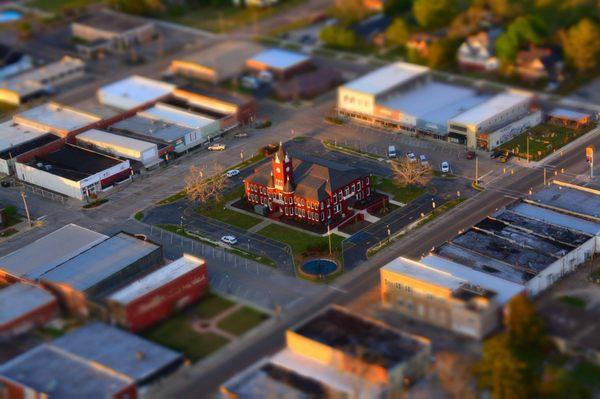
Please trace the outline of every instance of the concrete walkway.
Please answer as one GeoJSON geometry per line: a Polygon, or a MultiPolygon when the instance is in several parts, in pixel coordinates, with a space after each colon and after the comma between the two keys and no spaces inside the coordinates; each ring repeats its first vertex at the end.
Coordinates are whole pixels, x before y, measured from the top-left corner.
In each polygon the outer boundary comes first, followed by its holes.
{"type": "Polygon", "coordinates": [[[248,229],[248,233],[249,232],[255,233],[261,230],[271,224],[271,220],[270,219],[266,219],[264,220],[248,229]]]}

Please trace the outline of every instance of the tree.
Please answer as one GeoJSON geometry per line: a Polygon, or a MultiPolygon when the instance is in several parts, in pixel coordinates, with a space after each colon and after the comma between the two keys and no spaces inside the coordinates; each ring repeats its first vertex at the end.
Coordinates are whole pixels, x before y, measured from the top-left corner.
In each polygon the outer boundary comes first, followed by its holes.
{"type": "Polygon", "coordinates": [[[413,4],[413,11],[415,18],[419,24],[421,26],[425,28],[434,28],[441,27],[453,19],[458,9],[457,5],[454,0],[415,0],[413,4]]]}
{"type": "Polygon", "coordinates": [[[340,48],[350,48],[355,47],[358,43],[358,39],[354,31],[348,28],[341,26],[334,25],[330,25],[322,29],[319,34],[320,39],[326,44],[331,47],[340,48]]]}
{"type": "Polygon", "coordinates": [[[432,173],[431,168],[416,161],[411,162],[408,158],[405,158],[400,161],[391,163],[394,179],[400,186],[415,185],[419,185],[424,186],[430,181],[432,173]]]}
{"type": "Polygon", "coordinates": [[[392,23],[387,29],[385,33],[387,43],[394,46],[404,46],[408,40],[410,36],[410,30],[405,20],[401,18],[395,18],[392,23]]]}
{"type": "Polygon", "coordinates": [[[538,44],[542,43],[548,31],[546,25],[540,18],[534,17],[518,17],[509,25],[506,31],[496,40],[495,45],[496,53],[500,60],[506,62],[510,62],[514,60],[520,48],[526,44],[538,44]]]}
{"type": "Polygon", "coordinates": [[[597,67],[600,56],[600,29],[597,24],[586,18],[570,28],[566,31],[561,32],[561,40],[563,45],[563,49],[567,60],[577,71],[582,72],[591,71],[597,67]]]}
{"type": "Polygon", "coordinates": [[[363,0],[335,0],[334,15],[343,21],[348,24],[353,23],[359,21],[363,19],[367,16],[368,11],[363,0]]]}
{"type": "Polygon", "coordinates": [[[519,42],[515,40],[512,36],[505,32],[497,38],[494,45],[496,54],[500,60],[506,63],[514,61],[519,50],[519,42]]]}
{"type": "Polygon", "coordinates": [[[388,16],[395,16],[401,14],[410,10],[412,6],[413,0],[386,0],[384,4],[384,14],[388,16]]]}
{"type": "Polygon", "coordinates": [[[218,203],[222,199],[222,195],[226,182],[225,171],[223,167],[217,164],[215,167],[215,174],[209,178],[205,178],[205,170],[201,168],[193,166],[190,169],[188,174],[185,178],[185,192],[188,198],[192,201],[197,201],[204,204],[213,203],[218,203]]]}
{"type": "Polygon", "coordinates": [[[488,0],[488,4],[491,9],[494,13],[500,17],[505,18],[509,18],[514,17],[523,13],[530,7],[530,0],[488,0]]]}
{"type": "Polygon", "coordinates": [[[472,373],[474,365],[472,361],[467,356],[455,353],[447,352],[441,352],[436,355],[434,367],[435,372],[439,381],[451,398],[458,399],[474,399],[477,397],[472,380],[472,373]]]}
{"type": "Polygon", "coordinates": [[[545,329],[545,324],[541,317],[538,315],[534,303],[525,295],[519,295],[512,298],[507,307],[507,315],[505,321],[508,337],[511,347],[515,350],[517,354],[524,355],[539,351],[546,342],[545,329]]]}
{"type": "Polygon", "coordinates": [[[432,43],[430,46],[426,56],[426,62],[429,67],[434,69],[443,67],[449,64],[454,60],[456,52],[458,48],[459,43],[455,40],[451,39],[441,39],[432,43]]]}
{"type": "Polygon", "coordinates": [[[530,396],[531,389],[527,379],[527,364],[516,356],[514,354],[510,346],[510,342],[506,334],[499,334],[487,340],[483,346],[483,356],[476,369],[479,379],[479,383],[480,387],[490,389],[492,395],[492,399],[519,399],[526,398],[530,396]]]}

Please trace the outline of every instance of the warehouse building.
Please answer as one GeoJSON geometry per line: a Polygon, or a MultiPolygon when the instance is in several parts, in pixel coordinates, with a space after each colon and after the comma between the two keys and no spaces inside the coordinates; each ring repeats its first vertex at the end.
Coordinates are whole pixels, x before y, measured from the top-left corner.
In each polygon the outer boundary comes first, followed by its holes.
{"type": "Polygon", "coordinates": [[[208,279],[204,260],[185,253],[182,257],[170,263],[115,292],[107,298],[111,319],[127,329],[136,332],[147,328],[168,317],[175,311],[195,302],[205,294],[208,286],[208,279]]]}
{"type": "Polygon", "coordinates": [[[0,82],[0,101],[15,105],[19,105],[28,101],[42,96],[51,94],[62,85],[81,79],[85,73],[85,63],[81,60],[73,57],[65,56],[61,60],[33,69],[0,82]]]}
{"type": "Polygon", "coordinates": [[[79,50],[86,54],[91,55],[102,50],[123,50],[135,45],[151,40],[156,33],[155,24],[149,20],[111,11],[105,9],[85,17],[71,24],[71,31],[74,38],[78,39],[81,43],[77,46],[79,50]]]}
{"type": "Polygon", "coordinates": [[[58,143],[58,147],[45,151],[35,151],[19,156],[15,163],[16,176],[20,180],[66,196],[80,200],[85,200],[94,197],[115,184],[130,178],[132,172],[129,160],[125,160],[105,155],[73,145],[58,143]]]}
{"type": "Polygon", "coordinates": [[[34,328],[45,325],[54,319],[58,314],[58,305],[55,297],[45,290],[32,284],[26,283],[18,282],[0,290],[0,340],[4,340],[26,332],[34,328]]]}
{"type": "Polygon", "coordinates": [[[0,259],[0,283],[23,281],[39,281],[41,276],[63,263],[73,258],[107,239],[107,236],[74,224],[68,224],[5,256],[0,259]]]}
{"type": "Polygon", "coordinates": [[[47,131],[14,123],[11,119],[0,124],[0,172],[9,175],[14,173],[14,160],[21,155],[38,148],[43,147],[49,144],[58,141],[59,137],[47,131]]]}
{"type": "Polygon", "coordinates": [[[208,116],[186,111],[175,106],[159,103],[152,107],[138,113],[138,115],[144,117],[157,121],[178,125],[189,129],[193,129],[194,133],[186,137],[186,146],[190,148],[203,143],[207,141],[209,137],[213,137],[217,135],[220,129],[218,121],[213,118],[208,116]]]}
{"type": "Polygon", "coordinates": [[[250,72],[258,75],[262,72],[267,72],[273,75],[276,80],[286,80],[297,74],[304,72],[312,68],[312,63],[310,57],[303,54],[281,49],[273,48],[261,52],[246,60],[246,67],[250,72]]]}
{"type": "Polygon", "coordinates": [[[136,75],[134,75],[122,80],[109,84],[98,89],[97,96],[100,103],[109,106],[126,111],[137,110],[143,109],[149,107],[158,101],[169,96],[176,88],[174,85],[164,82],[136,75]]]}
{"type": "Polygon", "coordinates": [[[221,390],[228,398],[249,397],[256,392],[267,392],[271,387],[282,396],[295,398],[324,397],[323,393],[342,398],[370,398],[399,393],[424,375],[429,363],[430,351],[430,340],[394,329],[376,321],[359,316],[344,308],[335,305],[321,311],[309,320],[286,331],[286,348],[266,361],[262,361],[234,377],[222,386],[221,390]]]}
{"type": "Polygon", "coordinates": [[[526,129],[541,122],[541,112],[533,118],[530,111],[533,99],[531,94],[513,90],[497,94],[467,87],[433,81],[428,68],[401,62],[397,62],[379,69],[364,76],[339,87],[337,111],[340,116],[395,131],[399,131],[414,135],[424,135],[465,145],[469,148],[492,149],[509,140],[526,129]],[[509,128],[505,128],[508,124],[514,124],[509,128]]]}
{"type": "MultiPolygon", "coordinates": [[[[555,180],[553,184],[537,192],[531,197],[531,201],[538,206],[553,210],[557,210],[563,213],[574,216],[584,221],[588,220],[596,223],[600,223],[600,190],[590,187],[586,187],[555,180]]],[[[598,234],[598,230],[593,229],[588,232],[596,232],[593,234],[598,234]]]]}
{"type": "Polygon", "coordinates": [[[497,293],[489,289],[482,288],[454,275],[426,266],[421,263],[400,257],[389,263],[380,269],[382,302],[389,307],[409,317],[421,320],[448,330],[477,339],[482,339],[498,327],[500,320],[500,307],[497,300],[497,293]]]}
{"type": "Polygon", "coordinates": [[[253,42],[228,40],[214,45],[200,51],[172,61],[169,70],[172,73],[184,77],[206,81],[215,84],[219,84],[225,81],[236,79],[243,73],[246,63],[248,59],[264,50],[263,46],[253,42]]]}
{"type": "Polygon", "coordinates": [[[101,121],[101,118],[96,115],[85,112],[54,102],[50,102],[27,110],[13,116],[12,121],[17,124],[31,128],[52,133],[62,137],[70,137],[76,134],[94,127],[94,125],[101,121]]]}
{"type": "Polygon", "coordinates": [[[163,262],[162,247],[149,241],[140,239],[126,233],[121,232],[105,240],[93,247],[47,272],[41,278],[42,284],[46,286],[57,295],[63,306],[73,313],[80,316],[87,316],[94,309],[93,302],[101,302],[114,291],[123,287],[132,282],[143,274],[151,271],[163,262]]]}
{"type": "Polygon", "coordinates": [[[69,399],[98,397],[103,398],[134,399],[138,397],[138,388],[158,379],[177,369],[184,362],[181,354],[116,328],[95,322],[68,333],[53,341],[34,348],[0,366],[0,383],[4,383],[10,397],[52,397],[69,399]]]}
{"type": "Polygon", "coordinates": [[[96,129],[92,129],[76,136],[77,143],[81,146],[105,153],[113,156],[125,158],[143,164],[144,167],[149,168],[161,162],[159,155],[157,144],[96,129]]]}

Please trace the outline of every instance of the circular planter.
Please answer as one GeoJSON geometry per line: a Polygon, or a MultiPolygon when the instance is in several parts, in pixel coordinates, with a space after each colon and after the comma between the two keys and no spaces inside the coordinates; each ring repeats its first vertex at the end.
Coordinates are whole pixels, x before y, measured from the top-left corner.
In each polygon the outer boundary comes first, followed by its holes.
{"type": "Polygon", "coordinates": [[[300,272],[304,275],[310,278],[314,279],[318,279],[326,277],[335,273],[340,269],[340,265],[335,260],[324,258],[314,258],[316,259],[311,259],[303,263],[300,267],[300,272]]]}

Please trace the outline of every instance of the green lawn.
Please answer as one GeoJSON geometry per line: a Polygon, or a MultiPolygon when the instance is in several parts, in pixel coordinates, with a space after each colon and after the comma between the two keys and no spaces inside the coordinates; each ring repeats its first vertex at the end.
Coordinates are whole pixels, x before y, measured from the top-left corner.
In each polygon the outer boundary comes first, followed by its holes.
{"type": "Polygon", "coordinates": [[[247,229],[261,222],[261,219],[233,210],[226,208],[219,204],[207,209],[198,208],[198,213],[204,216],[219,220],[225,223],[245,229],[247,229]]]}
{"type": "Polygon", "coordinates": [[[202,319],[210,319],[230,308],[234,303],[213,293],[208,293],[199,303],[193,306],[190,310],[190,312],[202,319]]]}
{"type": "MultiPolygon", "coordinates": [[[[324,252],[328,251],[328,238],[315,236],[277,224],[271,224],[260,230],[258,234],[262,235],[271,239],[289,244],[291,247],[294,255],[302,255],[312,251],[319,252],[324,252]]],[[[344,238],[338,235],[332,234],[332,247],[334,252],[341,249],[341,244],[344,238]]]]}
{"type": "Polygon", "coordinates": [[[199,333],[193,330],[187,322],[187,318],[183,313],[173,317],[144,333],[143,336],[150,340],[185,354],[187,358],[194,362],[205,357],[224,346],[229,342],[226,338],[209,332],[205,333],[199,333]]]}
{"type": "Polygon", "coordinates": [[[32,0],[26,5],[34,8],[38,8],[47,11],[54,12],[61,11],[66,9],[70,9],[81,8],[91,5],[95,3],[99,3],[101,1],[85,0],[32,0]]]}
{"type": "Polygon", "coordinates": [[[292,6],[300,4],[304,0],[283,0],[275,7],[260,8],[246,7],[247,8],[223,5],[191,7],[176,15],[166,16],[170,21],[198,28],[220,33],[225,32],[258,22],[259,20],[270,17],[292,6]]]}
{"type": "Polygon", "coordinates": [[[576,296],[572,296],[566,295],[558,298],[560,302],[573,306],[578,308],[585,309],[587,304],[585,300],[582,298],[576,296]]]}
{"type": "Polygon", "coordinates": [[[579,129],[572,129],[564,127],[547,124],[541,124],[516,137],[512,140],[500,146],[501,149],[505,149],[511,151],[520,158],[527,159],[527,138],[529,135],[529,156],[531,161],[537,161],[541,159],[591,130],[596,126],[592,125],[585,128],[579,129]]]}
{"type": "Polygon", "coordinates": [[[231,333],[237,336],[240,336],[258,325],[268,318],[268,316],[261,312],[249,307],[242,307],[220,321],[217,328],[231,333]]]}
{"type": "Polygon", "coordinates": [[[373,184],[376,189],[392,195],[392,199],[401,202],[405,204],[410,202],[426,192],[425,187],[417,186],[402,186],[390,179],[380,176],[373,176],[373,184]]]}

